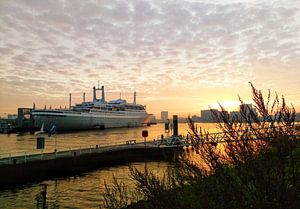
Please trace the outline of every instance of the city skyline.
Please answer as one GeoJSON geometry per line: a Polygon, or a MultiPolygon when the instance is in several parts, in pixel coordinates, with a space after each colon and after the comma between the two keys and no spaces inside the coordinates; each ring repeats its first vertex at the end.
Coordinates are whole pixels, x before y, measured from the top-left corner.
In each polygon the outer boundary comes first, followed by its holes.
{"type": "Polygon", "coordinates": [[[300,112],[300,61],[299,57],[300,41],[300,7],[295,0],[283,1],[218,0],[188,1],[177,0],[168,2],[136,0],[132,1],[27,1],[0,1],[0,54],[0,116],[9,113],[16,113],[18,107],[32,107],[33,102],[39,107],[68,107],[69,99],[68,94],[72,93],[73,105],[82,101],[82,93],[86,92],[86,100],[92,100],[92,86],[105,85],[107,99],[119,98],[120,92],[123,98],[133,102],[133,92],[137,91],[137,102],[147,106],[148,112],[158,116],[163,109],[172,114],[183,116],[198,114],[201,109],[216,108],[219,101],[230,111],[237,109],[239,104],[237,95],[241,96],[245,103],[251,103],[251,89],[248,82],[252,82],[257,88],[267,93],[268,89],[286,97],[288,104],[293,103],[297,111],[300,112]]]}

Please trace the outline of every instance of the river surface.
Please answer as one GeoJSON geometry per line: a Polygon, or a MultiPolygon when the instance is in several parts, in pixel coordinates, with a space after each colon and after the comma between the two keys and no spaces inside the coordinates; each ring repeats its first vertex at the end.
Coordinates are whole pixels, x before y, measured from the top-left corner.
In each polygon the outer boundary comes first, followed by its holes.
{"type": "MultiPolygon", "coordinates": [[[[99,208],[104,206],[103,191],[104,193],[104,180],[108,185],[112,185],[113,176],[125,183],[130,188],[134,188],[134,182],[130,178],[128,166],[122,165],[103,168],[78,175],[65,178],[56,178],[45,181],[22,185],[0,191],[0,208],[36,208],[36,202],[35,197],[42,189],[42,184],[47,184],[47,200],[48,208],[99,208]]],[[[55,149],[60,150],[65,150],[71,148],[88,147],[98,145],[103,146],[111,144],[121,144],[128,140],[133,140],[141,141],[145,140],[141,136],[142,130],[148,130],[149,134],[148,140],[160,138],[163,133],[165,137],[169,134],[164,132],[164,124],[158,124],[149,127],[125,128],[62,133],[58,133],[46,139],[44,152],[49,152],[55,149]]],[[[36,151],[36,135],[26,134],[9,134],[11,135],[0,134],[0,157],[8,154],[42,152],[41,150],[36,151]]],[[[146,164],[149,169],[161,175],[171,164],[164,162],[146,162],[148,163],[133,163],[131,164],[139,169],[143,169],[146,164]]],[[[217,132],[216,124],[203,123],[197,125],[211,132],[217,132]]],[[[179,127],[179,134],[184,135],[188,135],[188,125],[180,122],[179,127]]]]}

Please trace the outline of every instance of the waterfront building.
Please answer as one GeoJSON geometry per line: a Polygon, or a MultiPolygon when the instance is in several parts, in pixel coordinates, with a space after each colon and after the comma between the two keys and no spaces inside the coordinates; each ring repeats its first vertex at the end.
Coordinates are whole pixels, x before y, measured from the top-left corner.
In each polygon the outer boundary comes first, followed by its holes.
{"type": "Polygon", "coordinates": [[[246,113],[246,115],[247,117],[250,113],[251,112],[255,114],[256,115],[257,115],[257,111],[255,107],[251,104],[242,104],[238,107],[240,108],[239,110],[241,114],[242,112],[246,113]]]}
{"type": "Polygon", "coordinates": [[[190,118],[195,122],[201,122],[201,117],[197,116],[198,115],[194,115],[190,118]]]}
{"type": "Polygon", "coordinates": [[[240,120],[241,116],[240,112],[238,111],[233,111],[229,113],[229,118],[231,119],[235,118],[236,120],[240,120]]]}
{"type": "Polygon", "coordinates": [[[257,112],[256,108],[251,104],[241,104],[240,107],[240,111],[239,109],[241,117],[243,117],[242,120],[245,121],[247,117],[247,120],[253,120],[253,116],[254,117],[258,115],[257,112]]]}
{"type": "Polygon", "coordinates": [[[153,124],[157,122],[156,118],[153,114],[149,114],[147,121],[147,123],[153,124]]]}
{"type": "Polygon", "coordinates": [[[168,111],[162,111],[161,114],[161,122],[168,122],[168,111]]]}
{"type": "Polygon", "coordinates": [[[201,121],[204,122],[216,122],[217,120],[216,121],[216,116],[218,116],[220,114],[218,110],[216,109],[211,109],[207,110],[201,110],[201,121]]]}
{"type": "Polygon", "coordinates": [[[178,120],[179,123],[186,123],[187,122],[187,118],[185,117],[179,117],[178,120]]]}

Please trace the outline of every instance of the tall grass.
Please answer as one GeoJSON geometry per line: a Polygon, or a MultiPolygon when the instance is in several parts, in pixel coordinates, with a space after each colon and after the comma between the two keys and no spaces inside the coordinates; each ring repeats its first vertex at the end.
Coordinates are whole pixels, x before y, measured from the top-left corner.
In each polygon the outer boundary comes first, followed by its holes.
{"type": "MultiPolygon", "coordinates": [[[[299,133],[295,125],[295,110],[293,106],[288,106],[283,96],[279,97],[275,92],[272,100],[270,90],[265,99],[261,91],[257,89],[250,82],[253,98],[253,103],[258,113],[248,106],[239,98],[241,106],[240,116],[231,117],[222,105],[220,105],[220,113],[212,112],[222,133],[222,139],[225,143],[219,144],[220,136],[211,134],[202,129],[198,130],[191,118],[188,118],[189,129],[193,142],[196,155],[201,160],[189,159],[183,156],[173,171],[169,171],[161,179],[146,168],[143,172],[131,167],[131,176],[136,182],[136,187],[134,191],[140,194],[143,201],[127,206],[129,208],[228,208],[296,208],[300,203],[300,183],[299,179],[300,165],[300,148],[298,139],[299,133]]],[[[113,202],[122,200],[122,196],[106,199],[106,206],[110,208],[121,208],[113,202]]],[[[123,208],[126,204],[118,204],[123,208]]],[[[124,202],[130,202],[123,197],[124,202]]]]}
{"type": "Polygon", "coordinates": [[[198,154],[201,156],[202,161],[209,169],[202,165],[199,171],[201,174],[211,178],[216,177],[214,186],[223,185],[210,194],[214,199],[209,199],[210,205],[208,203],[202,204],[209,208],[213,205],[219,208],[223,205],[225,209],[230,204],[236,208],[250,207],[261,208],[279,208],[296,207],[299,202],[299,143],[296,138],[300,131],[295,128],[295,110],[293,106],[289,107],[282,96],[280,100],[276,92],[273,100],[271,102],[271,94],[269,90],[266,101],[260,90],[258,90],[251,84],[254,105],[259,114],[248,106],[244,104],[243,100],[239,98],[241,105],[240,116],[230,117],[226,110],[220,105],[220,113],[212,112],[222,133],[222,137],[225,142],[222,146],[222,152],[215,142],[215,138],[204,131],[197,132],[193,121],[189,118],[188,120],[191,133],[196,140],[195,146],[198,154]]]}

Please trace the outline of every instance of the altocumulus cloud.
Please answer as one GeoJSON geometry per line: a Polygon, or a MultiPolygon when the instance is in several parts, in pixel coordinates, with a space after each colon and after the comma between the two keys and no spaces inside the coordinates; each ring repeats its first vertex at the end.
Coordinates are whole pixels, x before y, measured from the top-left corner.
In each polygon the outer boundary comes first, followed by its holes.
{"type": "Polygon", "coordinates": [[[163,1],[157,0],[153,1],[137,0],[128,1],[114,0],[85,1],[71,0],[42,1],[38,0],[13,0],[0,2],[0,55],[1,88],[7,91],[18,88],[15,94],[27,92],[42,93],[51,97],[47,89],[51,88],[55,90],[63,89],[68,92],[75,86],[84,90],[89,88],[99,80],[111,89],[123,87],[123,91],[130,91],[134,88],[147,93],[149,99],[151,93],[166,85],[174,87],[188,88],[223,86],[240,86],[252,79],[269,87],[280,81],[295,90],[299,87],[299,48],[300,26],[299,4],[294,0],[280,1],[244,1],[240,0],[214,1],[189,1],[185,0],[163,1]],[[271,79],[266,73],[272,74],[271,79]]]}

